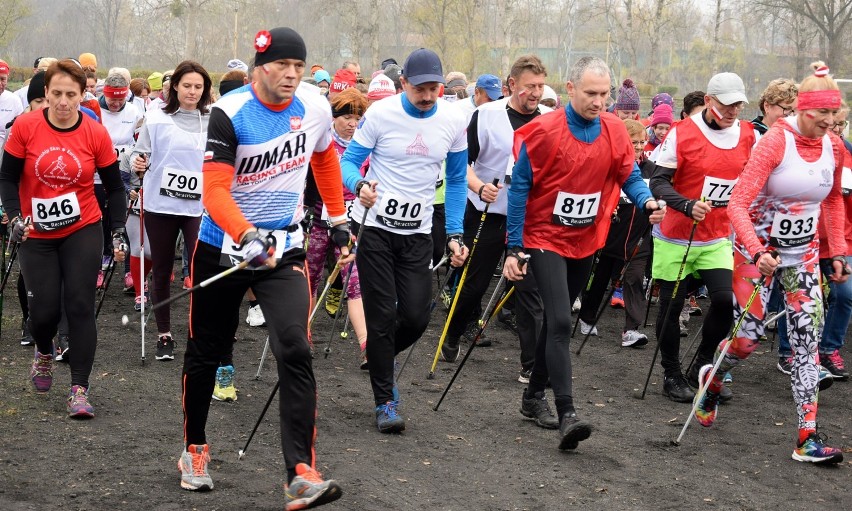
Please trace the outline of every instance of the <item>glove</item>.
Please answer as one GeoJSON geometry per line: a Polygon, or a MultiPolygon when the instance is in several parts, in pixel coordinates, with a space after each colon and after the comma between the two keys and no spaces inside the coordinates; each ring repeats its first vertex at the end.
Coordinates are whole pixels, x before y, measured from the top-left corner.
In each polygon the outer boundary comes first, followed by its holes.
{"type": "Polygon", "coordinates": [[[275,250],[275,240],[272,236],[265,237],[256,231],[252,231],[244,237],[241,244],[241,248],[244,252],[244,260],[248,261],[251,268],[257,269],[265,265],[270,256],[274,255],[275,250]]]}
{"type": "Polygon", "coordinates": [[[126,233],[126,229],[123,227],[113,229],[112,234],[112,241],[114,250],[127,254],[129,251],[129,240],[126,233]]]}
{"type": "Polygon", "coordinates": [[[449,251],[449,244],[454,241],[458,244],[459,248],[459,250],[462,250],[465,246],[463,239],[463,236],[460,234],[452,234],[447,237],[447,247],[449,251]]]}
{"type": "Polygon", "coordinates": [[[349,246],[351,238],[348,222],[340,224],[330,227],[330,236],[333,243],[340,248],[349,246]]]}
{"type": "Polygon", "coordinates": [[[519,246],[508,247],[506,253],[506,257],[515,257],[518,261],[519,267],[523,267],[530,259],[530,255],[524,252],[524,247],[519,246]],[[521,253],[525,253],[522,257],[521,253]]]}
{"type": "Polygon", "coordinates": [[[12,225],[11,230],[10,240],[15,243],[20,243],[22,242],[27,228],[29,223],[29,217],[26,221],[19,216],[17,216],[12,220],[11,225],[12,225]]]}

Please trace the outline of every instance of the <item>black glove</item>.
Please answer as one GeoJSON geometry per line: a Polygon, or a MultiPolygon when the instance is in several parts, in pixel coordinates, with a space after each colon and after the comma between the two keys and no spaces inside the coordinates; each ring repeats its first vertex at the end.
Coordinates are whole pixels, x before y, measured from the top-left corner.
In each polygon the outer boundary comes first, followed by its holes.
{"type": "Polygon", "coordinates": [[[112,234],[112,241],[114,250],[127,254],[129,251],[129,240],[127,236],[126,230],[123,226],[119,228],[113,229],[112,234]]]}
{"type": "Polygon", "coordinates": [[[351,238],[348,222],[346,222],[331,227],[329,232],[331,240],[336,246],[340,248],[349,246],[351,238]]]}
{"type": "Polygon", "coordinates": [[[447,247],[449,251],[449,243],[455,241],[459,245],[459,249],[462,250],[465,246],[463,239],[463,236],[460,234],[452,234],[447,237],[447,247]]]}
{"type": "Polygon", "coordinates": [[[249,261],[249,266],[256,269],[264,266],[269,257],[274,255],[275,242],[274,237],[269,236],[265,237],[256,231],[252,231],[243,238],[240,248],[244,250],[244,259],[249,261]]]}
{"type": "Polygon", "coordinates": [[[10,240],[13,242],[18,243],[22,242],[25,230],[29,223],[29,217],[25,220],[18,216],[12,220],[11,225],[11,231],[10,240]]]}

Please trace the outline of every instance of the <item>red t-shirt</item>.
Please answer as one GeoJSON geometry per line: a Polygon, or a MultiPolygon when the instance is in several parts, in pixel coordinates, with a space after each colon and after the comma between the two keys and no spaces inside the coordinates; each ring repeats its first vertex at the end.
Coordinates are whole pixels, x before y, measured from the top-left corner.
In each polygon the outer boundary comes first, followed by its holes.
{"type": "Polygon", "coordinates": [[[25,160],[24,167],[19,186],[22,217],[32,217],[34,228],[29,235],[33,238],[60,238],[101,220],[101,214],[94,192],[94,175],[98,168],[106,168],[117,160],[107,129],[81,112],[82,123],[70,130],[63,131],[51,126],[46,119],[47,110],[22,114],[16,120],[4,149],[11,155],[25,160]]]}

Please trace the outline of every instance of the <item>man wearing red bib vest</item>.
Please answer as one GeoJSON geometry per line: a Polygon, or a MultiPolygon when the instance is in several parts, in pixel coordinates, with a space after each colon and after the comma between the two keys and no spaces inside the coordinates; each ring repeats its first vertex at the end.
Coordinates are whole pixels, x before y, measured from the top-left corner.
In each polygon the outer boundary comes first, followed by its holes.
{"type": "Polygon", "coordinates": [[[663,394],[677,402],[692,402],[695,395],[689,385],[697,386],[697,369],[710,362],[719,343],[728,333],[733,317],[731,228],[727,210],[728,201],[755,143],[754,129],[750,123],[736,119],[747,102],[743,81],[735,73],[718,73],[710,79],[705,97],[705,109],[683,120],[671,129],[662,145],[650,186],[655,195],[663,199],[675,211],[653,230],[654,244],[652,275],[660,284],[660,304],[656,328],[664,374],[663,394]],[[677,312],[664,319],[667,310],[680,311],[684,303],[685,286],[678,286],[678,295],[671,300],[686,249],[688,254],[681,278],[697,272],[708,288],[711,304],[702,328],[702,340],[688,379],[684,378],[679,359],[680,337],[677,312]],[[690,243],[693,224],[695,229],[690,243]]]}
{"type": "Polygon", "coordinates": [[[605,112],[605,102],[610,93],[610,77],[607,65],[600,58],[586,57],[578,61],[571,70],[566,88],[572,99],[565,108],[538,117],[515,132],[514,141],[515,166],[508,198],[507,226],[509,242],[503,275],[514,281],[521,279],[527,268],[519,262],[530,252],[530,264],[535,274],[550,276],[541,282],[539,290],[544,307],[544,323],[537,345],[534,365],[525,398],[544,391],[549,376],[560,423],[560,449],[574,449],[591,434],[591,425],[577,418],[572,391],[572,373],[570,352],[571,304],[587,280],[594,252],[605,244],[611,217],[622,189],[634,204],[642,204],[652,223],[660,223],[664,215],[645,184],[635,163],[631,140],[623,123],[617,116],[605,112]]]}

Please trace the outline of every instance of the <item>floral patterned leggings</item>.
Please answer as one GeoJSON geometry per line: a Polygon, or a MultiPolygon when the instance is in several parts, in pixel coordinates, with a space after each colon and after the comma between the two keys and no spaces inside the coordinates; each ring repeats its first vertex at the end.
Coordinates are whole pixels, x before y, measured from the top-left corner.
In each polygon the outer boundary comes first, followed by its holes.
{"type": "MultiPolygon", "coordinates": [[[[791,379],[793,397],[797,405],[799,434],[800,439],[815,431],[818,397],[819,364],[817,347],[824,317],[823,301],[818,261],[777,269],[772,278],[779,278],[785,295],[788,334],[793,352],[791,379]]],[[[723,375],[754,351],[764,333],[765,305],[768,301],[770,289],[768,279],[760,293],[759,300],[755,298],[709,388],[714,393],[721,389],[723,375]]],[[[738,320],[760,276],[756,266],[735,250],[733,281],[735,302],[734,319],[738,320]]]]}
{"type": "MultiPolygon", "coordinates": [[[[311,228],[306,260],[308,265],[310,280],[310,289],[315,300],[325,285],[320,283],[327,254],[333,245],[329,236],[327,227],[315,223],[311,228]]],[[[352,274],[348,282],[347,299],[354,300],[361,298],[361,292],[358,274],[357,265],[353,265],[352,274]]],[[[349,264],[339,271],[342,279],[349,270],[349,264]]],[[[340,258],[339,248],[334,247],[335,258],[340,258]]]]}

